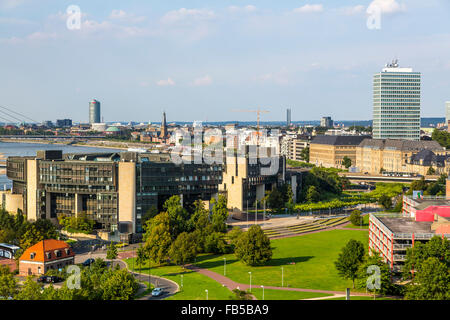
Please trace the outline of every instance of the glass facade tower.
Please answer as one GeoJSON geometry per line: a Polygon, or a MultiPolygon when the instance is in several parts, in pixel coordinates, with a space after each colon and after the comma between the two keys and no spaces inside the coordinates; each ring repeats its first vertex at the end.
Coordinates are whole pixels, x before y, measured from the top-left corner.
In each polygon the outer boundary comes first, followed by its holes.
{"type": "Polygon", "coordinates": [[[387,65],[381,72],[374,75],[373,82],[373,139],[397,139],[420,140],[420,117],[421,95],[421,72],[413,72],[413,68],[400,68],[396,60],[392,63],[387,65]]]}

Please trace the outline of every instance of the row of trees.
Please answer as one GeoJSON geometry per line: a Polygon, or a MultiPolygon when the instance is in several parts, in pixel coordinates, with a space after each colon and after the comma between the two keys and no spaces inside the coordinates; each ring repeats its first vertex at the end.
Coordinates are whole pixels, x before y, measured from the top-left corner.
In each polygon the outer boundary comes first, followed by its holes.
{"type": "Polygon", "coordinates": [[[445,190],[447,176],[446,174],[442,174],[438,179],[436,182],[426,182],[424,176],[423,178],[422,176],[420,180],[413,181],[409,190],[407,194],[412,196],[413,191],[423,191],[424,196],[425,195],[435,195],[440,196],[445,195],[446,191],[446,188],[445,190]]]}
{"type": "Polygon", "coordinates": [[[148,259],[158,264],[169,261],[178,265],[183,265],[194,260],[199,253],[206,253],[221,254],[235,252],[238,259],[249,265],[257,265],[262,264],[271,259],[272,253],[269,240],[259,226],[253,226],[247,232],[243,232],[238,228],[230,232],[230,241],[226,241],[225,234],[227,230],[226,221],[228,216],[227,201],[224,196],[219,196],[218,202],[213,200],[212,215],[205,209],[201,201],[196,201],[191,212],[182,207],[178,196],[173,196],[165,202],[164,207],[165,211],[148,220],[145,227],[144,244],[137,252],[138,259],[137,263],[141,265],[148,259]]]}
{"type": "MultiPolygon", "coordinates": [[[[11,297],[16,300],[132,300],[138,291],[139,285],[136,279],[125,269],[110,269],[102,259],[98,259],[89,267],[85,267],[81,269],[79,286],[71,279],[77,275],[70,276],[59,290],[51,285],[43,289],[32,277],[28,277],[24,283],[19,286],[15,277],[9,270],[9,268],[4,266],[0,267],[0,299],[7,299],[11,297]]],[[[65,275],[65,271],[60,274],[65,275]]]]}

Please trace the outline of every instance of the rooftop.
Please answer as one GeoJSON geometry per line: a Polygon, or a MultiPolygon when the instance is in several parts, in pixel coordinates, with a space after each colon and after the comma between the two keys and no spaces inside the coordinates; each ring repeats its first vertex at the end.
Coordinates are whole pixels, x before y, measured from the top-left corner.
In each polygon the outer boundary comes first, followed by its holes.
{"type": "Polygon", "coordinates": [[[312,138],[311,144],[337,145],[342,146],[356,146],[360,144],[363,140],[371,140],[370,136],[364,135],[365,136],[343,135],[319,135],[312,138]]]}
{"type": "Polygon", "coordinates": [[[390,230],[394,233],[435,233],[431,228],[432,222],[416,222],[413,218],[403,217],[382,217],[378,215],[377,218],[390,230]]]}

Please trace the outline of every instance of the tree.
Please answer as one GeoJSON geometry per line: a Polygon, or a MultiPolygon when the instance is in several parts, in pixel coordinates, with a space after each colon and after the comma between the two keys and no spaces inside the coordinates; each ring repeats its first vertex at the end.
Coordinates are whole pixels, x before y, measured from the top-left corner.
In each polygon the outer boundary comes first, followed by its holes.
{"type": "Polygon", "coordinates": [[[422,263],[420,272],[418,272],[416,277],[417,285],[409,285],[406,294],[406,299],[423,300],[450,300],[450,276],[448,267],[436,257],[429,257],[422,263]]]}
{"type": "Polygon", "coordinates": [[[41,300],[42,298],[42,290],[40,285],[36,282],[35,282],[31,276],[28,276],[26,280],[16,297],[17,300],[41,300]]]}
{"type": "Polygon", "coordinates": [[[50,220],[44,219],[39,219],[33,223],[27,225],[26,229],[23,235],[20,240],[20,247],[25,250],[32,246],[40,241],[48,239],[57,239],[58,235],[55,227],[50,220]]]}
{"type": "Polygon", "coordinates": [[[352,163],[351,159],[346,156],[344,156],[342,163],[342,164],[347,170],[350,166],[351,168],[352,163]]]}
{"type": "Polygon", "coordinates": [[[357,274],[356,287],[360,289],[366,289],[371,292],[372,290],[367,285],[370,281],[374,287],[373,291],[384,295],[389,294],[393,294],[395,289],[391,282],[391,272],[389,266],[383,262],[381,257],[378,252],[372,250],[372,256],[367,255],[364,260],[359,269],[357,274]],[[372,266],[378,266],[380,273],[380,288],[378,289],[375,288],[375,281],[371,281],[371,280],[375,273],[368,268],[372,266]]]}
{"type": "Polygon", "coordinates": [[[120,270],[110,270],[105,272],[102,278],[101,290],[102,292],[102,300],[132,300],[136,294],[139,288],[139,284],[133,275],[129,273],[125,268],[120,270]]]}
{"type": "Polygon", "coordinates": [[[172,240],[170,233],[170,224],[168,213],[164,212],[159,214],[155,217],[149,220],[147,223],[146,231],[144,235],[144,239],[145,243],[144,246],[148,256],[151,260],[157,263],[161,263],[168,255],[168,253],[172,240]]]}
{"type": "Polygon", "coordinates": [[[309,202],[318,202],[320,199],[320,194],[317,190],[315,186],[310,186],[308,189],[306,196],[306,200],[309,202]]]}
{"type": "Polygon", "coordinates": [[[238,259],[246,264],[251,266],[260,265],[264,264],[272,258],[272,250],[269,238],[265,235],[263,231],[259,225],[254,225],[249,228],[249,230],[241,235],[237,241],[235,249],[235,253],[238,259]]]}
{"type": "Polygon", "coordinates": [[[233,249],[233,251],[236,246],[239,239],[244,232],[243,233],[242,229],[237,226],[236,226],[232,228],[232,230],[228,233],[228,237],[232,246],[233,249]]]}
{"type": "Polygon", "coordinates": [[[355,288],[355,280],[358,275],[358,270],[360,266],[364,259],[364,254],[365,252],[364,245],[359,241],[351,239],[342,250],[339,256],[337,261],[335,261],[335,266],[340,276],[345,279],[351,279],[353,283],[353,288],[355,288]]]}
{"type": "Polygon", "coordinates": [[[435,170],[431,165],[427,171],[427,175],[433,175],[437,172],[435,170]]]}
{"type": "Polygon", "coordinates": [[[383,206],[386,210],[391,208],[392,206],[392,201],[391,197],[388,196],[384,194],[379,198],[378,203],[383,206]]]}
{"type": "Polygon", "coordinates": [[[223,254],[228,252],[229,251],[229,247],[226,242],[224,238],[224,234],[219,232],[214,232],[206,236],[205,243],[205,252],[210,253],[219,254],[223,254]]]}
{"type": "Polygon", "coordinates": [[[219,195],[218,201],[214,203],[212,210],[212,222],[214,230],[218,232],[226,232],[227,227],[226,224],[228,217],[227,198],[223,195],[219,195]]]}
{"type": "Polygon", "coordinates": [[[136,262],[138,265],[140,270],[141,267],[145,262],[148,259],[146,250],[145,249],[141,244],[137,250],[137,255],[136,262]]]}
{"type": "Polygon", "coordinates": [[[198,229],[203,229],[207,227],[210,223],[209,218],[209,211],[205,208],[204,203],[200,200],[198,200],[194,202],[194,211],[189,220],[187,230],[192,231],[198,229]]]}
{"type": "Polygon", "coordinates": [[[16,295],[17,289],[17,282],[12,272],[11,273],[8,266],[2,266],[4,265],[0,266],[0,300],[4,299],[8,299],[9,297],[13,297],[16,295]]]}
{"type": "Polygon", "coordinates": [[[170,233],[172,240],[176,239],[177,236],[188,229],[188,225],[189,215],[188,211],[182,207],[181,202],[180,196],[172,196],[164,203],[163,207],[166,211],[169,219],[170,233]]]}
{"type": "Polygon", "coordinates": [[[276,210],[280,210],[282,209],[284,204],[283,197],[282,193],[276,188],[275,188],[272,190],[267,192],[267,206],[272,209],[276,210]]]}
{"type": "Polygon", "coordinates": [[[301,158],[305,161],[308,162],[309,162],[310,158],[310,151],[309,147],[307,147],[303,149],[300,153],[301,158]]]}
{"type": "Polygon", "coordinates": [[[113,260],[117,258],[118,254],[117,246],[116,246],[112,241],[108,247],[107,254],[106,258],[110,260],[113,260]]]}
{"type": "Polygon", "coordinates": [[[354,226],[359,226],[362,224],[362,220],[361,213],[363,213],[359,210],[353,210],[349,218],[349,219],[354,226]]]}
{"type": "Polygon", "coordinates": [[[169,250],[169,255],[171,259],[175,264],[184,266],[186,263],[191,261],[197,256],[196,238],[194,234],[190,233],[182,232],[172,244],[169,250]]]}

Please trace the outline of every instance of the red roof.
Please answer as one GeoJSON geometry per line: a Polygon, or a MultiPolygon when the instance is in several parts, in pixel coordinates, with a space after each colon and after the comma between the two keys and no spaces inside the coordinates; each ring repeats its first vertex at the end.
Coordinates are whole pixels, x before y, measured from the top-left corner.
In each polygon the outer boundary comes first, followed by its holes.
{"type": "Polygon", "coordinates": [[[19,261],[26,261],[47,262],[75,256],[74,252],[66,242],[52,239],[48,239],[39,242],[26,250],[20,258],[19,261]],[[60,255],[58,258],[58,253],[60,255]]]}

